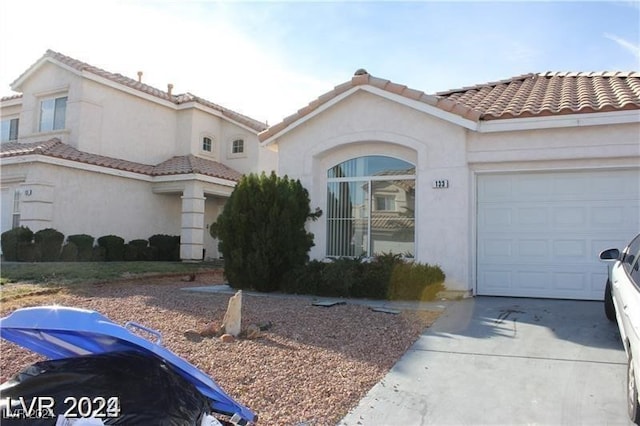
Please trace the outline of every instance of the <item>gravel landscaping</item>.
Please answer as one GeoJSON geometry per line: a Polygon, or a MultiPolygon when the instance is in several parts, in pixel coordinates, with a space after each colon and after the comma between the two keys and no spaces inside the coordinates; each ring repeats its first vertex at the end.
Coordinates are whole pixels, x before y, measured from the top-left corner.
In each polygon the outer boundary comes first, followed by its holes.
{"type": "MultiPolygon", "coordinates": [[[[288,297],[286,298],[243,295],[242,317],[243,325],[271,323],[271,327],[255,339],[241,339],[226,344],[215,338],[205,338],[198,342],[184,336],[186,331],[221,323],[230,295],[188,292],[180,288],[223,282],[221,273],[198,274],[194,282],[182,282],[179,277],[151,278],[114,283],[70,286],[53,293],[37,294],[20,293],[20,298],[3,298],[0,313],[3,317],[18,307],[51,304],[79,307],[96,310],[120,324],[132,320],[162,332],[164,345],[208,374],[229,394],[258,414],[260,425],[334,425],[352,409],[374,384],[379,381],[417,338],[421,332],[437,318],[439,312],[403,312],[399,315],[375,312],[364,306],[346,304],[328,308],[311,306],[311,298],[288,297]]],[[[41,359],[37,355],[2,340],[0,363],[0,381],[4,382],[25,366],[41,359]]]]}

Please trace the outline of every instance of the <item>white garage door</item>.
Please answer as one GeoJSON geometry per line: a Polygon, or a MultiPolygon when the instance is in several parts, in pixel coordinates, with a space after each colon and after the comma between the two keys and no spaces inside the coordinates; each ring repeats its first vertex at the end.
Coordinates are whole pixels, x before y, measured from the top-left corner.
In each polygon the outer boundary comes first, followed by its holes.
{"type": "Polygon", "coordinates": [[[640,171],[636,170],[607,171],[499,174],[478,175],[477,185],[477,294],[488,295],[602,300],[606,274],[606,265],[598,261],[598,253],[605,248],[621,247],[640,231],[640,171]]]}

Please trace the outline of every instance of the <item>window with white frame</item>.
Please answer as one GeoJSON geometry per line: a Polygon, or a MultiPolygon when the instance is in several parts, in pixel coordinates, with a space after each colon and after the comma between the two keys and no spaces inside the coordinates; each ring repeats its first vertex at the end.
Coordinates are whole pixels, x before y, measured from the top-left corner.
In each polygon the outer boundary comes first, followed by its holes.
{"type": "Polygon", "coordinates": [[[12,217],[12,228],[16,228],[20,226],[20,198],[21,192],[18,188],[14,192],[14,199],[12,217]]]}
{"type": "Polygon", "coordinates": [[[61,97],[43,99],[40,104],[40,112],[39,131],[42,132],[64,129],[65,127],[67,100],[66,95],[61,97]]]}
{"type": "Polygon", "coordinates": [[[372,256],[384,253],[391,253],[413,256],[415,249],[415,166],[403,160],[385,156],[364,156],[345,161],[327,170],[327,214],[326,219],[327,243],[326,254],[333,257],[372,256]]]}
{"type": "Polygon", "coordinates": [[[244,153],[244,140],[242,139],[236,139],[232,141],[231,152],[233,154],[240,154],[244,153]]]}
{"type": "Polygon", "coordinates": [[[0,133],[0,142],[5,142],[14,141],[18,139],[18,134],[19,118],[12,118],[10,119],[5,119],[1,120],[0,133]]]}
{"type": "Polygon", "coordinates": [[[213,139],[210,137],[206,136],[202,138],[202,150],[208,152],[212,152],[213,146],[213,139]]]}

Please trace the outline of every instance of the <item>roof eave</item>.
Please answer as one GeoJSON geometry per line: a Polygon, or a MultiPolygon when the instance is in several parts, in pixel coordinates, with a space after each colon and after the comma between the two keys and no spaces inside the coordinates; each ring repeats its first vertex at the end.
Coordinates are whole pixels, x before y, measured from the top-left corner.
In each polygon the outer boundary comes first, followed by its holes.
{"type": "Polygon", "coordinates": [[[640,123],[640,109],[633,109],[631,110],[624,110],[600,112],[594,112],[570,114],[507,118],[500,119],[482,120],[478,127],[478,133],[485,133],[530,130],[576,127],[640,123]]]}
{"type": "MultiPolygon", "coordinates": [[[[261,132],[258,136],[262,146],[267,146],[271,144],[276,143],[277,139],[336,104],[355,93],[362,90],[382,97],[460,126],[472,130],[476,130],[478,126],[478,121],[469,119],[455,113],[446,111],[436,106],[430,104],[419,99],[413,99],[391,91],[380,88],[370,84],[359,84],[348,89],[318,106],[311,104],[299,111],[303,111],[307,108],[312,107],[311,111],[296,119],[287,122],[288,118],[272,127],[261,132]],[[269,134],[273,128],[279,129],[272,134],[269,134]]],[[[480,118],[478,114],[468,114],[471,116],[480,118]]]]}

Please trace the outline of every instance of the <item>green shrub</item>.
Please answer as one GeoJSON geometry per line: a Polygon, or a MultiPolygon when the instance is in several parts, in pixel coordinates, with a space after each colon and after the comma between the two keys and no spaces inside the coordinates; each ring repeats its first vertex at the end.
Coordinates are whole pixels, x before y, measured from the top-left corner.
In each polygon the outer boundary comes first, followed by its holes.
{"type": "Polygon", "coordinates": [[[18,256],[17,260],[20,262],[35,262],[39,260],[41,256],[39,247],[33,242],[19,241],[17,248],[18,252],[18,256]]]}
{"type": "Polygon", "coordinates": [[[219,238],[219,249],[225,259],[225,274],[231,285],[236,288],[246,288],[268,292],[277,290],[282,287],[285,275],[294,268],[304,265],[308,258],[308,251],[313,245],[313,234],[307,232],[305,226],[306,220],[318,218],[320,212],[311,213],[308,193],[299,180],[291,180],[287,176],[280,178],[273,172],[268,176],[264,173],[246,175],[238,182],[217,221],[210,229],[212,236],[219,238]]]}
{"type": "Polygon", "coordinates": [[[92,248],[92,256],[91,260],[95,262],[104,262],[106,259],[106,252],[107,252],[105,247],[97,246],[96,246],[92,248]]]}
{"type": "Polygon", "coordinates": [[[149,246],[155,247],[155,254],[156,256],[154,260],[167,261],[179,261],[180,257],[179,253],[180,247],[180,237],[176,236],[160,234],[156,234],[149,238],[149,246]]]}
{"type": "Polygon", "coordinates": [[[94,259],[93,253],[94,239],[91,235],[83,234],[76,234],[74,235],[70,235],[66,238],[68,243],[72,243],[76,246],[77,250],[77,261],[90,261],[94,259]]]}
{"type": "Polygon", "coordinates": [[[387,298],[389,286],[391,281],[391,275],[395,266],[404,263],[400,255],[388,254],[382,254],[374,258],[369,262],[363,264],[361,278],[352,289],[351,296],[358,298],[383,299],[387,298]]]}
{"type": "MultiPolygon", "coordinates": [[[[2,249],[4,260],[9,261],[19,261],[19,247],[20,243],[32,243],[33,237],[33,232],[27,227],[21,226],[4,232],[0,236],[0,242],[2,249]]],[[[24,244],[21,245],[24,247],[24,244]]]]}
{"type": "Polygon", "coordinates": [[[318,295],[318,286],[323,282],[323,274],[326,264],[320,261],[313,260],[304,265],[299,265],[286,273],[283,278],[281,289],[284,293],[318,295]]]}
{"type": "Polygon", "coordinates": [[[62,253],[61,251],[60,259],[64,262],[74,262],[78,260],[78,249],[76,245],[72,242],[68,241],[62,248],[62,253]]]}
{"type": "Polygon", "coordinates": [[[103,237],[98,238],[97,242],[99,246],[105,248],[105,261],[120,261],[124,260],[124,254],[125,248],[124,239],[118,236],[113,235],[101,236],[103,237]]]}
{"type": "Polygon", "coordinates": [[[283,277],[282,284],[282,290],[287,293],[310,294],[327,297],[347,297],[398,300],[433,300],[438,292],[444,289],[445,276],[440,267],[426,264],[405,262],[399,255],[385,254],[364,262],[358,258],[341,258],[328,263],[313,260],[305,265],[294,268],[283,277]]]}
{"type": "Polygon", "coordinates": [[[133,239],[135,240],[131,240],[128,244],[132,245],[141,249],[146,248],[148,245],[148,241],[144,239],[133,239]]]}
{"type": "Polygon", "coordinates": [[[444,289],[445,274],[438,265],[434,266],[428,264],[412,263],[402,263],[395,266],[392,273],[388,293],[388,300],[433,300],[438,292],[444,289]]]}
{"type": "Polygon", "coordinates": [[[140,250],[134,245],[132,245],[128,243],[129,244],[125,244],[124,249],[124,260],[127,261],[137,261],[139,256],[139,252],[140,250]]]}
{"type": "Polygon", "coordinates": [[[64,234],[52,228],[49,228],[37,231],[34,235],[34,241],[37,247],[40,256],[39,260],[44,261],[58,261],[62,250],[62,245],[64,241],[64,234]]]}
{"type": "Polygon", "coordinates": [[[334,297],[350,297],[353,289],[361,286],[360,281],[362,277],[362,272],[365,267],[360,258],[348,258],[340,258],[326,264],[323,272],[321,284],[318,285],[317,293],[319,296],[334,297]]]}
{"type": "Polygon", "coordinates": [[[124,261],[133,261],[144,260],[143,255],[144,251],[148,245],[148,241],[143,239],[135,239],[137,240],[132,240],[127,244],[125,245],[124,256],[124,261]]]}

